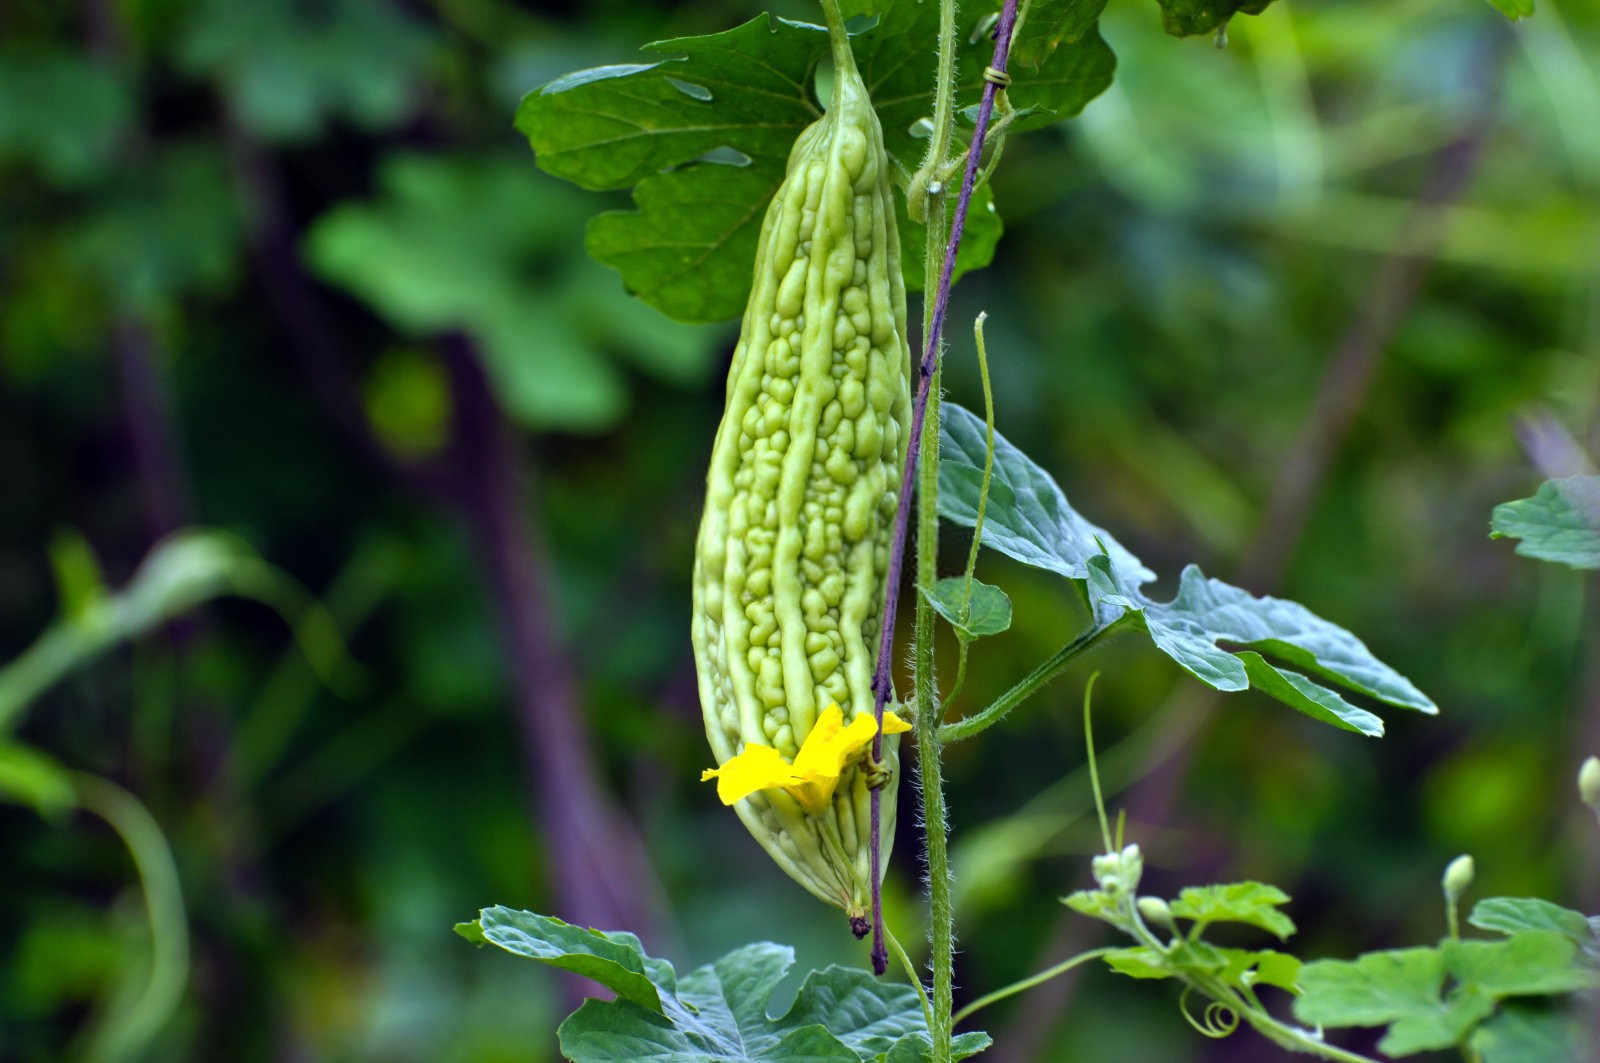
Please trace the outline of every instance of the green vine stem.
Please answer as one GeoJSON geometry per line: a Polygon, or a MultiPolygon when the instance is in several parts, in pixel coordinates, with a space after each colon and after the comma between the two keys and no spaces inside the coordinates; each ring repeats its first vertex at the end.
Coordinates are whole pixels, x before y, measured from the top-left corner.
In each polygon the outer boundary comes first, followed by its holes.
{"type": "Polygon", "coordinates": [[[86,1037],[84,1058],[94,1061],[118,1061],[135,1057],[167,1022],[181,1000],[187,976],[189,944],[186,913],[176,866],[165,838],[155,819],[138,799],[120,786],[94,775],[74,771],[71,780],[78,805],[108,823],[127,846],[140,880],[150,929],[152,952],[150,973],[142,991],[131,1000],[112,1005],[86,1037]]]}
{"type": "Polygon", "coordinates": [[[1098,625],[1081,634],[1053,654],[982,710],[938,729],[938,737],[944,744],[972,737],[997,723],[1022,703],[1062,673],[1071,662],[1120,628],[1127,620],[1125,616],[1109,624],[1098,625]]]}
{"type": "Polygon", "coordinates": [[[952,1023],[957,1024],[981,1009],[1046,982],[1084,963],[1115,951],[1115,947],[1107,946],[1080,953],[1045,970],[984,995],[963,1007],[952,1016],[952,1023]]]}
{"type": "MultiPolygon", "coordinates": [[[[993,398],[983,326],[988,314],[982,311],[974,321],[974,336],[984,402],[986,434],[985,464],[980,486],[971,541],[963,578],[963,592],[959,617],[964,625],[970,620],[971,592],[991,483],[995,453],[995,436],[993,398]]],[[[959,640],[957,672],[953,683],[940,703],[947,707],[956,700],[965,683],[971,639],[963,635],[959,640]]]]}

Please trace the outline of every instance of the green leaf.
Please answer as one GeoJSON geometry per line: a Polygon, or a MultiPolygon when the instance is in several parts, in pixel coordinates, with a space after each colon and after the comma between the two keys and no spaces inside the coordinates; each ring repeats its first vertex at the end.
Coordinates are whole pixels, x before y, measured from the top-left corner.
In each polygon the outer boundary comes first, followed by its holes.
{"type": "MultiPolygon", "coordinates": [[[[744,946],[678,979],[669,962],[646,955],[635,935],[579,929],[549,917],[499,907],[483,909],[477,922],[456,927],[469,940],[481,939],[513,953],[591,977],[618,993],[616,1001],[589,1000],[562,1023],[558,1031],[562,1055],[576,1063],[619,1063],[638,1060],[711,1060],[717,1063],[827,1063],[890,1058],[908,1063],[926,1058],[927,1032],[916,991],[907,985],[882,981],[863,970],[835,966],[808,973],[788,1011],[781,1016],[768,1015],[768,1000],[793,963],[793,950],[767,942],[744,946]]],[[[961,1059],[988,1046],[987,1035],[967,1034],[959,1041],[961,1059]]]]}
{"type": "Polygon", "coordinates": [[[1563,932],[1554,930],[1527,930],[1513,934],[1506,940],[1486,941],[1466,940],[1445,942],[1440,946],[1448,972],[1462,983],[1476,985],[1494,997],[1558,994],[1600,987],[1600,974],[1578,964],[1579,946],[1563,932]]]}
{"type": "Polygon", "coordinates": [[[1580,946],[1595,944],[1597,935],[1589,919],[1580,912],[1537,898],[1488,898],[1477,903],[1468,918],[1470,924],[1481,929],[1495,931],[1510,935],[1525,930],[1552,930],[1563,934],[1580,946]]]}
{"type": "MultiPolygon", "coordinates": [[[[1004,227],[994,201],[992,187],[987,184],[975,190],[970,207],[952,278],[952,285],[970,271],[983,268],[991,262],[1004,227]]],[[[904,196],[896,195],[894,199],[901,244],[903,276],[908,291],[922,290],[925,286],[923,253],[927,229],[910,218],[904,196]]],[[[946,197],[947,214],[953,217],[956,206],[955,197],[946,197]]]]}
{"type": "Polygon", "coordinates": [[[1501,504],[1495,507],[1491,521],[1491,538],[1509,537],[1521,540],[1516,547],[1516,554],[1585,569],[1600,569],[1600,475],[1585,475],[1545,481],[1532,497],[1501,504]]]}
{"type": "Polygon", "coordinates": [[[1012,48],[1011,59],[1026,70],[1036,70],[1063,42],[1074,43],[1094,28],[1108,0],[1036,0],[1029,8],[1023,33],[1012,48]]]}
{"type": "MultiPolygon", "coordinates": [[[[997,432],[992,479],[981,542],[1023,563],[1081,581],[1089,579],[1089,560],[1104,553],[1112,557],[1116,571],[1136,579],[1135,585],[1157,578],[1103,529],[1088,522],[1074,510],[1052,478],[997,432]]],[[[948,401],[941,406],[941,451],[939,471],[939,515],[969,528],[975,524],[987,447],[984,419],[948,401]]]]}
{"type": "Polygon", "coordinates": [[[52,183],[75,185],[103,174],[111,165],[132,120],[134,96],[118,71],[76,54],[13,48],[0,55],[0,156],[32,164],[52,183]]]}
{"type": "Polygon", "coordinates": [[[149,161],[129,170],[116,186],[70,222],[62,236],[66,258],[81,279],[117,312],[149,319],[171,311],[182,296],[225,293],[237,278],[243,234],[242,218],[225,157],[212,143],[172,141],[158,148],[149,161]]]}
{"type": "Polygon", "coordinates": [[[1153,980],[1177,977],[1177,972],[1169,963],[1165,954],[1156,949],[1144,945],[1119,949],[1105,954],[1103,959],[1112,970],[1131,978],[1153,980]]]}
{"type": "MultiPolygon", "coordinates": [[[[632,188],[636,210],[600,214],[591,223],[587,244],[592,255],[621,272],[626,288],[670,316],[694,322],[736,317],[747,297],[761,219],[786,169],[790,149],[798,133],[822,114],[814,92],[814,75],[830,50],[822,27],[762,15],[722,33],[656,42],[644,47],[652,62],[605,66],[567,74],[526,95],[515,120],[546,172],[593,190],[632,188]]],[[[909,0],[870,0],[846,4],[846,15],[874,14],[876,26],[852,39],[856,60],[882,121],[886,148],[904,174],[917,168],[925,145],[911,128],[932,110],[934,55],[924,44],[936,34],[938,6],[909,0]]],[[[1008,96],[1021,113],[1013,129],[1035,128],[1076,113],[1109,85],[1115,60],[1097,31],[1087,30],[1063,46],[1040,51],[1041,64],[1012,87],[1008,96]]],[[[958,262],[958,270],[986,264],[1000,229],[987,198],[981,198],[973,216],[973,242],[958,262]]],[[[988,41],[962,41],[960,99],[976,100],[990,49],[988,41]]],[[[903,252],[908,285],[920,277],[921,246],[908,219],[902,220],[903,252]]]]}
{"type": "Polygon", "coordinates": [[[1189,36],[1211,32],[1226,23],[1236,13],[1256,15],[1263,12],[1271,0],[1158,0],[1162,10],[1162,21],[1165,31],[1175,36],[1189,36]]]}
{"type": "Polygon", "coordinates": [[[64,529],[53,535],[50,547],[50,557],[56,580],[61,616],[68,620],[79,620],[86,616],[105,599],[107,591],[99,562],[86,538],[74,529],[64,529]]]}
{"type": "Polygon", "coordinates": [[[1507,1005],[1473,1032],[1469,1044],[1482,1063],[1584,1063],[1586,1046],[1594,1035],[1585,1022],[1569,1010],[1556,1007],[1518,1003],[1507,1005]]]}
{"type": "Polygon", "coordinates": [[[1509,19],[1516,20],[1530,16],[1534,13],[1535,7],[1534,0],[1487,0],[1493,7],[1509,19]]]}
{"type": "Polygon", "coordinates": [[[1009,629],[1012,621],[1012,605],[1008,596],[998,588],[973,579],[966,618],[962,617],[967,581],[962,577],[949,577],[938,580],[932,588],[918,588],[939,615],[949,623],[963,641],[998,634],[1009,629]]]}
{"type": "Polygon", "coordinates": [[[555,918],[498,906],[482,909],[476,925],[483,941],[512,953],[590,978],[616,993],[619,998],[656,1013],[664,1011],[657,987],[644,969],[642,947],[635,935],[623,932],[608,933],[575,927],[555,918]]]}
{"type": "Polygon", "coordinates": [[[0,798],[28,805],[47,818],[75,806],[77,802],[75,791],[67,770],[49,755],[30,746],[0,738],[0,798]]]}
{"type": "MultiPolygon", "coordinates": [[[[1291,601],[1255,595],[1205,576],[1192,564],[1183,571],[1177,596],[1165,603],[1151,600],[1140,588],[1156,576],[1114,538],[1073,510],[1061,489],[1046,472],[997,433],[993,476],[982,536],[984,544],[1026,564],[1052,571],[1083,585],[1097,626],[1105,627],[1129,616],[1144,628],[1159,649],[1200,680],[1224,692],[1253,687],[1314,718],[1357,733],[1382,735],[1382,720],[1345,700],[1330,684],[1400,707],[1435,714],[1437,707],[1404,677],[1376,659],[1357,637],[1291,601]],[[1221,649],[1218,642],[1241,648],[1221,649]],[[1269,656],[1291,668],[1267,661],[1269,656]]],[[[974,526],[986,448],[984,420],[957,405],[943,405],[939,478],[941,516],[968,527],[974,526]]]]}
{"type": "MultiPolygon", "coordinates": [[[[932,1056],[930,1043],[926,1034],[914,1034],[901,1039],[882,1057],[883,1063],[928,1063],[932,1056]]],[[[956,1035],[951,1042],[951,1059],[962,1060],[981,1053],[992,1045],[992,1038],[984,1032],[969,1032],[956,1035]]]]}
{"type": "Polygon", "coordinates": [[[1245,985],[1270,985],[1292,992],[1297,992],[1299,973],[1303,965],[1296,956],[1272,950],[1249,951],[1228,949],[1223,951],[1229,955],[1229,966],[1222,972],[1225,977],[1245,985]]]}
{"type": "Polygon", "coordinates": [[[1324,960],[1303,964],[1298,981],[1303,994],[1296,998],[1292,1009],[1300,1022],[1329,1026],[1390,1025],[1378,1048],[1391,1055],[1404,1055],[1424,1050],[1448,1048],[1462,1040],[1471,1028],[1494,1010],[1494,999],[1478,987],[1460,985],[1445,995],[1446,967],[1439,949],[1412,948],[1364,954],[1354,961],[1324,960]]]}
{"type": "Polygon", "coordinates": [[[1061,898],[1061,902],[1076,912],[1108,923],[1120,929],[1125,927],[1128,921],[1121,906],[1120,897],[1106,890],[1080,890],[1061,898]]]}
{"type": "Polygon", "coordinates": [[[308,140],[335,117],[344,117],[371,131],[385,128],[403,119],[412,108],[434,40],[423,24],[405,15],[400,5],[359,0],[327,0],[318,4],[239,4],[231,0],[208,0],[194,13],[180,51],[180,62],[190,72],[215,77],[226,93],[232,113],[254,135],[271,140],[308,140]]]}
{"type": "Polygon", "coordinates": [[[458,329],[475,337],[497,397],[509,414],[529,428],[595,431],[611,427],[627,412],[628,384],[612,353],[632,358],[657,374],[676,380],[696,380],[709,368],[712,345],[704,331],[670,324],[614,290],[602,269],[563,253],[578,236],[579,197],[555,183],[539,179],[512,161],[400,156],[388,158],[379,171],[380,197],[368,203],[344,203],[318,218],[307,240],[308,257],[318,273],[368,302],[397,329],[419,339],[458,329]]]}
{"type": "Polygon", "coordinates": [[[1378,1047],[1393,1056],[1459,1044],[1472,1028],[1494,1010],[1496,1000],[1509,997],[1561,994],[1600,986],[1600,974],[1578,963],[1578,944],[1559,930],[1524,930],[1497,941],[1446,941],[1437,948],[1417,948],[1365,954],[1352,962],[1325,960],[1304,965],[1298,981],[1303,993],[1294,1004],[1295,1015],[1303,1022],[1334,1026],[1392,1024],[1378,1047]]]}
{"type": "Polygon", "coordinates": [[[1284,940],[1296,932],[1292,920],[1277,908],[1289,901],[1289,896],[1277,887],[1257,882],[1248,881],[1238,883],[1185,888],[1170,906],[1173,916],[1196,921],[1198,931],[1213,922],[1242,923],[1258,927],[1284,940]]]}

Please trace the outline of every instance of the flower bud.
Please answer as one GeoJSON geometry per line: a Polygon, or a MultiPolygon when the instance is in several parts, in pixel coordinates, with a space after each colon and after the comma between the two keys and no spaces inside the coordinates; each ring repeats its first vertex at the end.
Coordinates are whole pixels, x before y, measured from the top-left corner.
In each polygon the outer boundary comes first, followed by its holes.
{"type": "Polygon", "coordinates": [[[1172,914],[1168,903],[1159,897],[1151,896],[1144,896],[1137,899],[1137,906],[1141,915],[1146,922],[1163,928],[1171,928],[1173,924],[1172,914]]]}
{"type": "Polygon", "coordinates": [[[1600,758],[1592,755],[1584,760],[1578,774],[1578,787],[1581,800],[1600,816],[1600,758]]]}
{"type": "Polygon", "coordinates": [[[1471,886],[1475,875],[1475,864],[1472,856],[1464,854],[1449,862],[1445,870],[1442,881],[1444,891],[1448,899],[1453,903],[1471,886]]]}

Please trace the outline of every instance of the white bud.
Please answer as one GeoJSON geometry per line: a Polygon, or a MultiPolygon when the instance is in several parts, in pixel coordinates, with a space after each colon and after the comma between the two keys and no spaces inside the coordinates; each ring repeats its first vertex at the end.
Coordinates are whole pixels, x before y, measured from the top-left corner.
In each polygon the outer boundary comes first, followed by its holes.
{"type": "Polygon", "coordinates": [[[1146,922],[1164,928],[1172,928],[1173,922],[1170,907],[1166,901],[1154,896],[1144,896],[1137,899],[1137,906],[1140,913],[1146,922]]]}
{"type": "Polygon", "coordinates": [[[1447,865],[1442,880],[1443,889],[1448,899],[1453,903],[1471,886],[1475,875],[1475,865],[1472,856],[1464,854],[1454,859],[1447,865]]]}
{"type": "Polygon", "coordinates": [[[1600,814],[1600,757],[1591,755],[1584,760],[1578,774],[1578,786],[1580,797],[1583,803],[1600,814]]]}

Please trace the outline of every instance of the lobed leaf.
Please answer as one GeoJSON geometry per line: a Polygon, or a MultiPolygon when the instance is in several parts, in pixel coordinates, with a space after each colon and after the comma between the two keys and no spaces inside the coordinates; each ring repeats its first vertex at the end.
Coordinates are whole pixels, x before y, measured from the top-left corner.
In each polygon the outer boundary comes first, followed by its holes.
{"type": "Polygon", "coordinates": [[[627,412],[628,381],[611,352],[654,351],[645,369],[667,379],[696,378],[709,366],[711,346],[702,332],[664,322],[635,301],[619,298],[594,264],[558,254],[577,237],[578,195],[553,182],[531,179],[520,165],[507,161],[402,156],[386,159],[379,173],[380,194],[371,201],[341,203],[316,220],[307,240],[309,262],[320,275],[363,299],[400,331],[422,338],[458,329],[473,334],[497,398],[509,414],[529,428],[593,431],[609,428],[627,412]]]}
{"type": "Polygon", "coordinates": [[[1276,886],[1250,881],[1185,888],[1170,906],[1173,917],[1194,920],[1198,932],[1212,922],[1233,922],[1256,926],[1284,940],[1294,934],[1295,927],[1291,919],[1277,908],[1289,901],[1289,896],[1276,886]]]}
{"type": "MultiPolygon", "coordinates": [[[[1318,720],[1361,734],[1382,735],[1382,720],[1347,701],[1334,686],[1399,707],[1435,714],[1438,708],[1407,679],[1377,659],[1356,636],[1292,601],[1260,596],[1203,575],[1195,565],[1184,569],[1177,594],[1169,603],[1152,600],[1140,589],[1156,575],[1104,530],[1082,518],[1047,472],[997,433],[993,474],[982,536],[983,543],[1025,564],[1055,572],[1082,585],[1095,624],[1101,627],[1130,619],[1148,633],[1155,646],[1196,677],[1218,690],[1238,691],[1253,687],[1318,720]]],[[[974,524],[986,450],[986,428],[981,417],[948,402],[942,408],[940,476],[940,516],[971,528],[974,524]]]]}
{"type": "MultiPolygon", "coordinates": [[[[660,1014],[663,1008],[657,985],[646,972],[642,945],[635,935],[623,932],[608,933],[576,927],[556,918],[499,906],[482,909],[478,921],[459,925],[456,931],[476,943],[491,943],[509,952],[584,976],[615,992],[619,999],[660,1014]]],[[[668,965],[655,971],[670,986],[672,968],[668,965]]]]}
{"type": "Polygon", "coordinates": [[[1496,931],[1509,935],[1525,930],[1550,930],[1564,934],[1580,947],[1596,945],[1598,936],[1589,919],[1580,912],[1537,898],[1488,898],[1477,903],[1468,918],[1470,924],[1481,929],[1496,931]]]}
{"type": "Polygon", "coordinates": [[[1491,517],[1491,538],[1513,538],[1521,540],[1515,550],[1519,555],[1565,564],[1573,568],[1600,569],[1600,475],[1581,475],[1544,481],[1533,496],[1496,506],[1491,517]]]}
{"type": "MultiPolygon", "coordinates": [[[[678,979],[669,961],[648,956],[634,934],[579,929],[554,918],[496,906],[482,910],[478,921],[457,926],[462,936],[592,978],[619,994],[614,1001],[589,1000],[562,1023],[558,1031],[562,1055],[576,1063],[619,1063],[638,1060],[707,1060],[713,1063],[857,1063],[862,1060],[918,1063],[927,1058],[927,1031],[917,994],[912,986],[882,981],[863,970],[835,966],[808,973],[787,1013],[768,1015],[769,999],[794,962],[793,949],[770,943],[750,943],[678,979]]],[[[958,1038],[956,1058],[964,1058],[988,1047],[988,1035],[973,1033],[958,1038]]]]}
{"type": "Polygon", "coordinates": [[[1457,1045],[1506,998],[1570,993],[1600,986],[1600,974],[1579,961],[1578,945],[1560,930],[1523,930],[1497,941],[1446,940],[1437,948],[1417,948],[1365,954],[1353,961],[1320,960],[1302,967],[1294,1010],[1299,1021],[1332,1026],[1390,1025],[1378,1047],[1392,1056],[1457,1045]]]}
{"type": "Polygon", "coordinates": [[[1569,1009],[1520,1003],[1505,1006],[1494,1016],[1480,1025],[1472,1034],[1469,1045],[1481,1063],[1580,1063],[1593,1038],[1593,1031],[1569,1009]]]}
{"type": "MultiPolygon", "coordinates": [[[[652,62],[605,66],[564,75],[525,96],[515,120],[545,171],[593,190],[632,188],[636,210],[602,213],[591,221],[588,244],[591,255],[621,273],[626,288],[666,314],[690,322],[736,317],[747,297],[761,219],[781,179],[796,135],[823,113],[814,91],[815,73],[830,51],[825,31],[819,26],[763,15],[722,33],[656,42],[646,46],[652,62]]],[[[918,167],[925,145],[912,128],[933,110],[934,56],[925,43],[936,36],[937,6],[912,0],[859,0],[844,5],[846,15],[871,15],[877,22],[852,40],[856,59],[883,124],[886,149],[905,175],[918,167]]],[[[1069,41],[1038,49],[1039,65],[1014,83],[1007,96],[1019,113],[1014,129],[1035,128],[1076,113],[1109,85],[1115,58],[1091,25],[1069,41]]],[[[986,195],[972,215],[972,240],[958,261],[958,271],[987,264],[1001,227],[986,195]]],[[[974,102],[981,91],[990,42],[962,38],[958,99],[974,102]]],[[[921,235],[898,203],[906,281],[914,288],[921,276],[921,235]]],[[[1031,18],[1019,46],[1035,40],[1031,18]]]]}
{"type": "Polygon", "coordinates": [[[1387,1054],[1396,1055],[1450,1047],[1463,1039],[1471,1028],[1493,1011],[1494,1001],[1488,994],[1469,986],[1458,987],[1447,995],[1443,992],[1446,975],[1444,959],[1438,949],[1420,947],[1363,954],[1354,961],[1324,960],[1304,964],[1298,980],[1303,994],[1295,999],[1293,1011],[1301,1022],[1330,1026],[1390,1026],[1378,1047],[1387,1054]]]}

